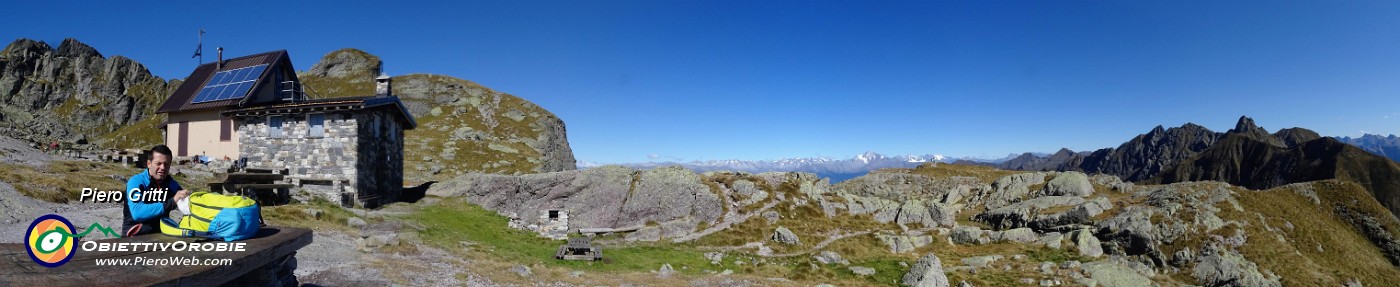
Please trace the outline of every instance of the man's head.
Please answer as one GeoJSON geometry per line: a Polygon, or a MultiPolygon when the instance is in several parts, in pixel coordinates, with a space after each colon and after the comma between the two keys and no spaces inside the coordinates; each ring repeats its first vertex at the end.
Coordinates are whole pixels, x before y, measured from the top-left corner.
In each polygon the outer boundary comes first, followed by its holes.
{"type": "Polygon", "coordinates": [[[156,180],[163,180],[168,176],[170,163],[172,158],[172,152],[166,145],[156,145],[148,153],[146,165],[149,175],[156,180]]]}

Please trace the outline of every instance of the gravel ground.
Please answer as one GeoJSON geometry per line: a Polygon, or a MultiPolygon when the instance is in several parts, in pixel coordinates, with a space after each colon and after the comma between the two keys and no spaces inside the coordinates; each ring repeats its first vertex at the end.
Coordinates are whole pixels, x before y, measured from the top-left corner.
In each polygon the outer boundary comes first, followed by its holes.
{"type": "Polygon", "coordinates": [[[32,148],[26,142],[7,137],[0,136],[0,162],[15,163],[37,164],[54,159],[51,155],[44,153],[40,150],[32,148]]]}
{"type": "MultiPolygon", "coordinates": [[[[32,221],[42,215],[49,214],[57,214],[69,220],[81,232],[94,223],[99,223],[116,231],[121,228],[122,210],[120,203],[57,204],[33,199],[19,193],[8,183],[0,182],[0,243],[22,243],[26,232],[32,221]]],[[[111,238],[101,232],[94,231],[83,239],[96,239],[111,238]]]]}

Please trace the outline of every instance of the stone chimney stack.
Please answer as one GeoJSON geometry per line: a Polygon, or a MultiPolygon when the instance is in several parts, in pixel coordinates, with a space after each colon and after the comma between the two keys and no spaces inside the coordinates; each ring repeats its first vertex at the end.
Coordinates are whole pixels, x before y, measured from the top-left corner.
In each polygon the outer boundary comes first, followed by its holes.
{"type": "Polygon", "coordinates": [[[386,74],[381,71],[378,77],[375,78],[376,85],[376,89],[375,96],[392,96],[392,78],[386,74]]]}

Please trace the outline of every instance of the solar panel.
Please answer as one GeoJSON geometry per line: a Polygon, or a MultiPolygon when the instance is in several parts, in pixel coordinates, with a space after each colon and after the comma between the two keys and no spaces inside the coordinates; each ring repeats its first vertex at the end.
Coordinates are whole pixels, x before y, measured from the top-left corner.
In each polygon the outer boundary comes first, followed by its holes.
{"type": "Polygon", "coordinates": [[[201,90],[196,96],[191,103],[199,103],[242,98],[246,96],[261,74],[267,68],[268,64],[264,64],[255,66],[217,72],[201,90]]]}

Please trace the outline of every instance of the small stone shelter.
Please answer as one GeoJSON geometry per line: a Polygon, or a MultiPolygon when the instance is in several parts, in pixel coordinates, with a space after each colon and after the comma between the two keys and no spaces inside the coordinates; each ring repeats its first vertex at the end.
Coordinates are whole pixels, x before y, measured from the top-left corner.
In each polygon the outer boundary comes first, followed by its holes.
{"type": "MultiPolygon", "coordinates": [[[[318,196],[346,205],[373,207],[398,200],[403,184],[403,165],[404,131],[416,128],[416,121],[398,98],[387,93],[373,96],[319,99],[233,110],[224,113],[240,122],[240,148],[249,168],[262,168],[287,171],[287,179],[318,196]]],[[[381,85],[387,85],[387,77],[381,77],[381,85]]]]}

